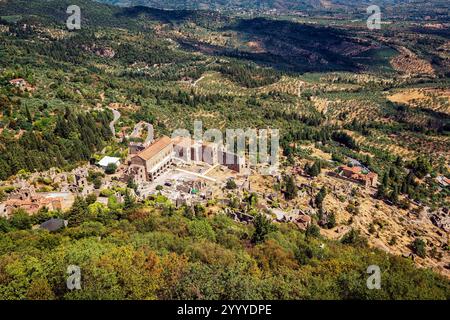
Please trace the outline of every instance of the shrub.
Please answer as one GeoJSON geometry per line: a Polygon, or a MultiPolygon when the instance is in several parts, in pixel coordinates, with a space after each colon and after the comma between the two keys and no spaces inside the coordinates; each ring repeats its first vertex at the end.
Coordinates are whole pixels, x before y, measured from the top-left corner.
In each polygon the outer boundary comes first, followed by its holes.
{"type": "Polygon", "coordinates": [[[311,237],[318,238],[320,235],[320,229],[317,225],[313,224],[310,224],[306,229],[306,233],[305,233],[307,237],[311,237]]]}
{"type": "Polygon", "coordinates": [[[207,220],[195,220],[190,222],[188,226],[189,234],[196,240],[203,240],[201,239],[212,241],[214,242],[216,237],[215,233],[211,226],[208,222],[207,220]]]}
{"type": "Polygon", "coordinates": [[[353,245],[359,247],[366,247],[367,245],[367,239],[360,235],[359,231],[354,230],[356,229],[352,229],[346,234],[345,234],[341,240],[342,243],[344,244],[348,244],[353,245]]]}
{"type": "Polygon", "coordinates": [[[236,189],[237,188],[236,181],[235,183],[234,179],[231,179],[227,180],[226,184],[226,188],[230,190],[236,189]]]}
{"type": "Polygon", "coordinates": [[[426,246],[425,242],[421,239],[420,238],[416,238],[412,244],[411,247],[414,253],[420,257],[423,258],[427,257],[426,256],[426,246]]]}
{"type": "Polygon", "coordinates": [[[115,173],[117,169],[117,165],[113,163],[112,163],[108,164],[108,165],[105,170],[105,173],[110,175],[115,173]]]}
{"type": "Polygon", "coordinates": [[[31,229],[32,223],[32,219],[28,213],[21,209],[20,209],[16,211],[15,211],[12,216],[10,222],[12,227],[21,230],[31,229]]]}

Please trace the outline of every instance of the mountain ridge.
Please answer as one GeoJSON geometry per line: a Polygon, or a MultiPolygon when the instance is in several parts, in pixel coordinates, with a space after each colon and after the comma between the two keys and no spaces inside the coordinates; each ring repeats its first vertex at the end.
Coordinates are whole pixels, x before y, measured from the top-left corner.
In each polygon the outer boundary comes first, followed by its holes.
{"type": "MultiPolygon", "coordinates": [[[[165,0],[96,0],[96,1],[113,5],[124,6],[135,6],[139,5],[153,7],[163,9],[204,9],[219,10],[236,9],[259,10],[268,10],[272,9],[283,10],[346,10],[360,8],[366,8],[374,3],[366,0],[347,1],[345,0],[253,0],[202,0],[198,1],[192,0],[173,0],[169,1],[165,0]]],[[[419,0],[407,1],[409,0],[381,0],[375,3],[381,7],[387,8],[394,6],[413,6],[418,3],[425,4],[427,2],[419,0]]],[[[434,0],[427,3],[445,3],[440,0],[434,0]]]]}

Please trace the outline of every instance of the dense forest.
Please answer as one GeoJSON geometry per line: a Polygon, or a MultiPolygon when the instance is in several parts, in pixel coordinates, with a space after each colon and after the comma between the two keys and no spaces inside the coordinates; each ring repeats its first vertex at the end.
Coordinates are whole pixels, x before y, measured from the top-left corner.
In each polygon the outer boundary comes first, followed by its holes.
{"type": "Polygon", "coordinates": [[[111,199],[107,206],[95,202],[95,197],[78,198],[68,214],[42,211],[33,217],[18,211],[10,220],[0,219],[0,299],[268,299],[450,299],[450,285],[448,281],[429,271],[416,269],[410,260],[392,256],[367,246],[365,239],[357,231],[351,231],[340,243],[326,240],[319,235],[316,225],[300,233],[295,226],[287,224],[273,224],[262,216],[257,217],[254,224],[248,225],[237,223],[224,215],[206,216],[208,208],[203,206],[175,208],[161,195],[149,200],[145,205],[137,204],[127,191],[122,190],[126,201],[121,205],[111,199]],[[40,230],[30,230],[31,226],[56,216],[70,219],[69,227],[56,233],[40,230]],[[366,271],[369,265],[379,265],[382,271],[382,290],[369,290],[366,285],[367,275],[366,271]],[[82,290],[68,291],[66,284],[68,264],[80,266],[82,290]]]}
{"type": "Polygon", "coordinates": [[[90,113],[74,115],[70,109],[66,109],[65,115],[57,115],[55,128],[46,132],[37,132],[33,130],[31,123],[33,121],[31,113],[28,111],[29,118],[22,123],[9,123],[10,128],[15,129],[15,126],[26,131],[17,139],[14,137],[0,137],[1,146],[0,161],[0,179],[4,180],[10,176],[24,170],[30,172],[47,170],[53,167],[58,167],[63,168],[68,164],[72,164],[81,161],[88,161],[92,153],[101,149],[112,136],[109,126],[109,119],[110,115],[106,112],[95,113],[94,115],[90,113]]]}

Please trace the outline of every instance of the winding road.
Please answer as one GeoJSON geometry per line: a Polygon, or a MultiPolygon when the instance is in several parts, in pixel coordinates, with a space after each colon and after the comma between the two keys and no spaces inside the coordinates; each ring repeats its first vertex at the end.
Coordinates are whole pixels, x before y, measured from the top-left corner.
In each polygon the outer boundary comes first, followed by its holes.
{"type": "Polygon", "coordinates": [[[113,119],[110,123],[110,128],[113,134],[113,136],[116,136],[115,127],[115,125],[121,116],[120,112],[114,109],[110,108],[109,108],[113,113],[114,118],[113,119]]]}
{"type": "Polygon", "coordinates": [[[143,127],[146,126],[147,128],[147,137],[144,143],[147,144],[149,144],[153,142],[154,138],[154,132],[153,125],[149,123],[145,122],[139,122],[134,128],[132,134],[129,136],[132,138],[138,138],[143,127]]]}

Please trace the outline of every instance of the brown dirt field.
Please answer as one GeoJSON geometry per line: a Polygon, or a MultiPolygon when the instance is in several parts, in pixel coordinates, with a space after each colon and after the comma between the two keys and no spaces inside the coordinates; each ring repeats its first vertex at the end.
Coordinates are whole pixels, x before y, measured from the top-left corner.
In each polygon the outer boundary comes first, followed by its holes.
{"type": "Polygon", "coordinates": [[[425,99],[426,97],[424,93],[417,90],[406,90],[408,91],[404,91],[396,93],[387,97],[390,101],[397,103],[408,104],[411,100],[416,99],[425,99]]]}
{"type": "Polygon", "coordinates": [[[316,148],[313,144],[305,146],[304,146],[301,148],[311,149],[312,153],[311,155],[314,157],[316,157],[325,160],[330,160],[332,159],[332,155],[321,150],[316,148]]]}

